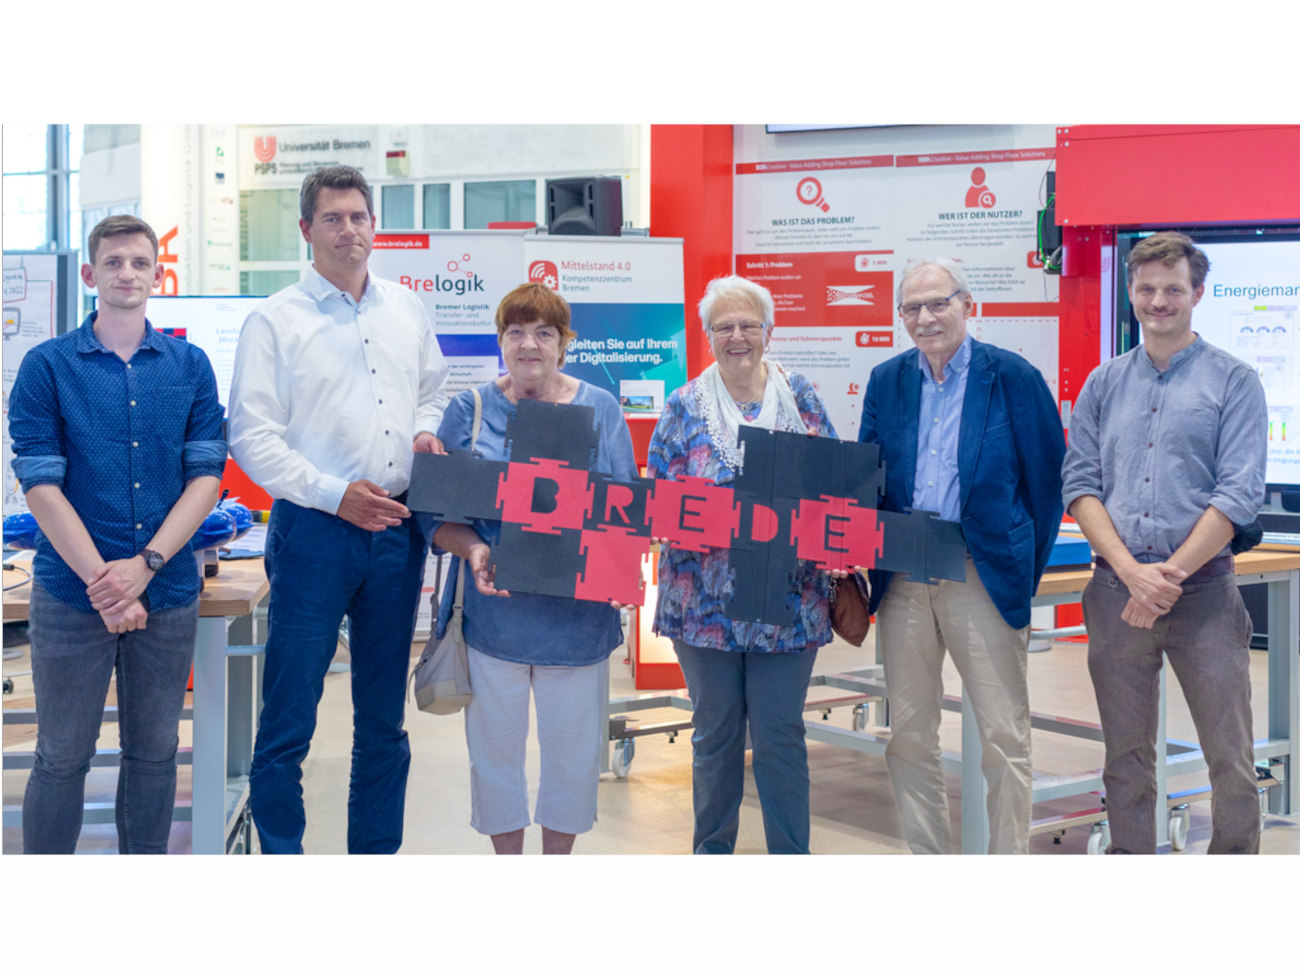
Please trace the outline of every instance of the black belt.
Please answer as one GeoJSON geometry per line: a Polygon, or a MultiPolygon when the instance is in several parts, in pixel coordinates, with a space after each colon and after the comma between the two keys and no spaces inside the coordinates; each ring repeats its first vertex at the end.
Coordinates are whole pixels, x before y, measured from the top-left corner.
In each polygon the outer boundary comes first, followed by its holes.
{"type": "MultiPolygon", "coordinates": [[[[1181,584],[1197,583],[1221,576],[1233,573],[1234,569],[1233,557],[1229,555],[1221,555],[1210,560],[1183,580],[1181,584]]],[[[1119,575],[1107,561],[1100,556],[1096,556],[1095,561],[1097,568],[1106,570],[1117,576],[1119,575]]]]}

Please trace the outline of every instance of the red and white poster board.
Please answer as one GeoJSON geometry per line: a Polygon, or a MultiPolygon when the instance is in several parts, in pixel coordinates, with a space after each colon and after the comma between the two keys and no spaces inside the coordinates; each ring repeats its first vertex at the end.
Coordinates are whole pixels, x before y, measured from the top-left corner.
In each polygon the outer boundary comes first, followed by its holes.
{"type": "Polygon", "coordinates": [[[892,155],[736,164],[733,242],[736,273],[764,285],[773,293],[776,326],[770,353],[788,369],[805,376],[818,387],[838,436],[855,438],[866,376],[873,367],[895,353],[891,288],[893,259],[892,155]]]}
{"type": "MultiPolygon", "coordinates": [[[[897,271],[914,259],[943,256],[960,263],[978,307],[969,327],[973,337],[1021,354],[1041,371],[1055,397],[1059,398],[1058,277],[1045,274],[1036,259],[1039,194],[1054,148],[1026,148],[897,156],[895,163],[895,210],[900,234],[896,243],[897,271]]],[[[913,344],[899,324],[899,351],[913,344]]]]}
{"type": "Polygon", "coordinates": [[[895,276],[912,259],[947,256],[962,265],[978,307],[969,329],[974,337],[1019,352],[1042,371],[1054,395],[1058,389],[1056,278],[1044,274],[1034,258],[1040,191],[1053,148],[1014,148],[902,156],[882,155],[736,163],[733,247],[736,273],[764,284],[773,293],[776,309],[772,356],[817,385],[839,437],[856,438],[866,380],[874,367],[913,345],[895,310],[895,276]]]}
{"type": "Polygon", "coordinates": [[[393,232],[377,234],[369,264],[372,273],[411,289],[426,307],[451,372],[443,389],[450,396],[494,379],[500,374],[500,360],[494,316],[502,297],[525,280],[523,232],[516,230],[454,231],[393,232]]]}

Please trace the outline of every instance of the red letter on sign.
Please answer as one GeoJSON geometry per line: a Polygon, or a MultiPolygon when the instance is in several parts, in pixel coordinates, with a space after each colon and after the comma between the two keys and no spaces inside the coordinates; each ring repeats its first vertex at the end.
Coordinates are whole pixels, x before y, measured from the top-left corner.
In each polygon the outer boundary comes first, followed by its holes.
{"type": "Polygon", "coordinates": [[[684,550],[702,552],[708,549],[729,547],[731,538],[739,532],[740,513],[732,489],[719,487],[711,480],[694,477],[684,477],[678,481],[654,480],[651,497],[647,500],[646,517],[650,524],[652,536],[667,538],[684,550]]]}
{"type": "Polygon", "coordinates": [[[624,525],[631,526],[631,521],[626,511],[627,506],[633,502],[634,496],[632,489],[624,485],[616,484],[610,484],[607,489],[606,494],[604,517],[604,522],[610,522],[611,511],[617,511],[624,525]]]}
{"type": "Polygon", "coordinates": [[[552,459],[541,459],[530,463],[510,463],[498,480],[497,503],[503,521],[519,524],[524,530],[557,535],[561,529],[581,529],[593,503],[593,492],[587,471],[573,469],[552,459]]]}
{"type": "MultiPolygon", "coordinates": [[[[173,239],[178,236],[178,227],[174,227],[159,238],[158,263],[173,264],[178,263],[178,255],[170,252],[170,245],[173,239]]],[[[179,294],[179,278],[177,272],[174,268],[169,267],[165,270],[163,280],[159,287],[158,294],[172,296],[179,294]]]]}
{"type": "Polygon", "coordinates": [[[813,562],[823,569],[849,569],[855,566],[874,567],[883,539],[875,509],[863,508],[850,499],[824,497],[817,500],[805,499],[801,501],[792,521],[791,540],[799,557],[813,562]]]}
{"type": "Polygon", "coordinates": [[[779,516],[772,508],[756,503],[752,503],[751,540],[758,542],[768,542],[775,537],[779,528],[779,516]]]}

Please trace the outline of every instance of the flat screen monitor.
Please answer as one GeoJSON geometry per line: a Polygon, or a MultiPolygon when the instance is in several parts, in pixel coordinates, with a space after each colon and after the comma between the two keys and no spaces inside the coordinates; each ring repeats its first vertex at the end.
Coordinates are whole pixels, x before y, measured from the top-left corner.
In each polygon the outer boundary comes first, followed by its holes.
{"type": "MultiPolygon", "coordinates": [[[[1193,329],[1208,342],[1233,354],[1254,367],[1263,381],[1269,412],[1269,439],[1266,477],[1270,490],[1300,491],[1300,339],[1300,227],[1254,227],[1246,228],[1176,228],[1191,236],[1211,261],[1203,296],[1193,314],[1193,329]]],[[[1140,342],[1140,327],[1132,313],[1125,286],[1117,287],[1117,355],[1140,342]]],[[[1129,249],[1154,230],[1121,231],[1117,235],[1117,279],[1122,283],[1129,249]]]]}
{"type": "Polygon", "coordinates": [[[217,381],[219,401],[228,409],[236,345],[245,318],[264,298],[255,296],[151,296],[148,300],[146,311],[149,322],[161,332],[183,338],[201,348],[209,358],[217,381]]]}

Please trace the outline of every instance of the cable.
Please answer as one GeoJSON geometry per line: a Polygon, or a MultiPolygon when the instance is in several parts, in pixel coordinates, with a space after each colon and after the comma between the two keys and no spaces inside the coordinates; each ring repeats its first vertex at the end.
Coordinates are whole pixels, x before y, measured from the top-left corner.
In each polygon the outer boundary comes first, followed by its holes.
{"type": "Polygon", "coordinates": [[[2,591],[6,592],[26,585],[31,581],[32,577],[31,572],[24,567],[14,564],[6,564],[5,568],[11,569],[15,571],[22,572],[26,578],[19,582],[4,586],[2,591]]]}

